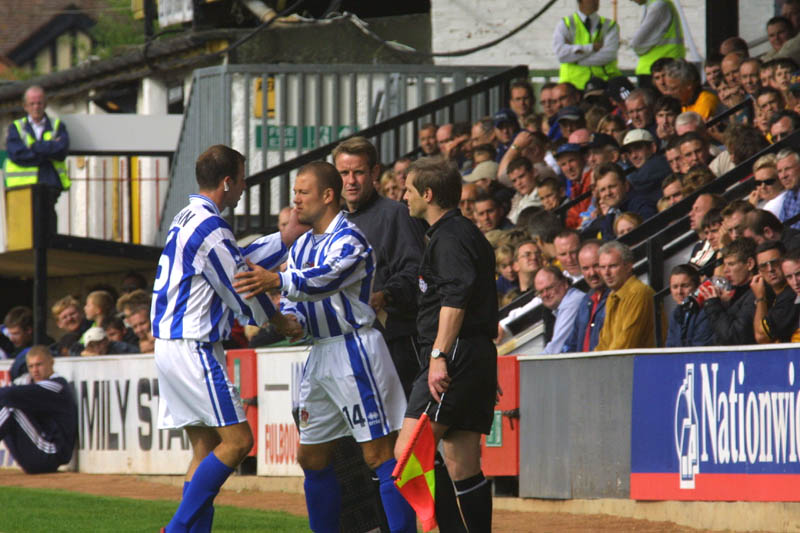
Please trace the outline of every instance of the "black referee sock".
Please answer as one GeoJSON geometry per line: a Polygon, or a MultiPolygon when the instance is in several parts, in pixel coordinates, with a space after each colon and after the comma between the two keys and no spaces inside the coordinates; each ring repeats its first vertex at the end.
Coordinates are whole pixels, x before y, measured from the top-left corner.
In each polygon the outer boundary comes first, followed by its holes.
{"type": "Polygon", "coordinates": [[[435,461],[435,511],[440,533],[466,533],[466,529],[459,510],[455,492],[452,481],[447,470],[442,457],[437,450],[435,461]]]}
{"type": "Polygon", "coordinates": [[[491,531],[492,515],[492,499],[490,483],[481,472],[470,478],[455,482],[456,492],[467,529],[471,533],[487,533],[491,531]]]}

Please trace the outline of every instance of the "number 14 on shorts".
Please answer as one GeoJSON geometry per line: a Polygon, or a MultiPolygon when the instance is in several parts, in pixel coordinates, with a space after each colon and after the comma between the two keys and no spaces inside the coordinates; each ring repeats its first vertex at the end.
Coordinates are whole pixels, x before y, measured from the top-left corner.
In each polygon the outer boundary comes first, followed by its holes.
{"type": "Polygon", "coordinates": [[[363,414],[362,409],[360,404],[354,404],[350,411],[347,406],[342,407],[342,411],[349,424],[352,429],[357,425],[363,428],[366,423],[366,420],[363,414]]]}

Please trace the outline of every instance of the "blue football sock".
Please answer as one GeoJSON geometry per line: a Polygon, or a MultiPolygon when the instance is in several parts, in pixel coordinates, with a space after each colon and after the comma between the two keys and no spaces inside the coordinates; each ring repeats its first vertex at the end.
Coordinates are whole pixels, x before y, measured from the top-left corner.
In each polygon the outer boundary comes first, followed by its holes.
{"type": "Polygon", "coordinates": [[[309,518],[309,524],[312,531],[316,533],[338,533],[341,508],[341,498],[339,484],[333,466],[330,465],[321,470],[304,470],[305,475],[304,488],[309,518]]]}
{"type": "MultiPolygon", "coordinates": [[[[213,499],[201,510],[200,514],[194,524],[189,528],[189,533],[211,533],[212,528],[214,512],[213,499]]],[[[184,482],[183,489],[183,495],[185,496],[187,490],[191,482],[184,482]]]]}
{"type": "Polygon", "coordinates": [[[184,496],[178,509],[166,529],[167,533],[180,532],[180,533],[189,532],[204,510],[207,505],[211,505],[220,488],[234,470],[221,462],[212,451],[198,466],[191,481],[185,491],[184,496]]]}
{"type": "Polygon", "coordinates": [[[416,515],[413,509],[399,492],[396,487],[391,476],[396,464],[396,460],[392,458],[379,466],[376,471],[380,481],[380,490],[381,498],[389,527],[392,533],[416,533],[416,515]]]}

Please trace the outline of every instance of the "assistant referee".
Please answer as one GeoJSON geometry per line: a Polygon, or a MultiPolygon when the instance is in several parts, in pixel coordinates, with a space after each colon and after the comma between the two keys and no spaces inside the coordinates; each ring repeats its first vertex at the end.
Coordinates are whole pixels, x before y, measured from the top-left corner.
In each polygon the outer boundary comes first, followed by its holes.
{"type": "Polygon", "coordinates": [[[492,340],[497,331],[498,313],[494,278],[495,264],[493,249],[478,228],[461,214],[458,208],[461,192],[461,177],[454,167],[442,160],[425,158],[412,163],[408,171],[405,196],[412,216],[425,219],[429,223],[428,240],[420,268],[419,283],[420,293],[417,325],[422,354],[430,354],[413,385],[404,422],[395,449],[397,457],[404,450],[418,418],[425,412],[430,416],[436,441],[444,438],[447,469],[454,482],[465,526],[471,532],[491,531],[492,504],[490,487],[481,470],[480,455],[480,433],[488,434],[491,428],[497,384],[497,352],[492,340]]]}

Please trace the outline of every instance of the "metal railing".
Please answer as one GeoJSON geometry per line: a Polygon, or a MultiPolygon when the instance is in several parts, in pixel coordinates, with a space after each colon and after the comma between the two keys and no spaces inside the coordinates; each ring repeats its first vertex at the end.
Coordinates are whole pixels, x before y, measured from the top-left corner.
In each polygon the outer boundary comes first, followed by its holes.
{"type": "MultiPolygon", "coordinates": [[[[253,175],[282,164],[306,152],[347,137],[358,131],[507,70],[509,67],[483,66],[387,65],[325,65],[227,65],[199,69],[194,72],[191,91],[171,172],[171,178],[159,232],[160,239],[164,238],[171,219],[185,204],[187,195],[194,192],[194,164],[199,154],[212,144],[226,144],[241,152],[247,159],[245,175],[253,175]]],[[[271,183],[264,182],[265,191],[250,191],[237,208],[236,215],[263,214],[268,218],[286,204],[287,190],[281,191],[281,181],[276,179],[271,183]]],[[[385,134],[381,146],[381,160],[390,160],[396,149],[408,151],[416,144],[415,124],[409,123],[398,130],[385,134]]],[[[460,120],[497,109],[507,97],[498,89],[485,94],[487,101],[475,98],[468,110],[467,102],[456,106],[455,113],[460,120]]],[[[428,118],[438,123],[446,120],[451,112],[443,107],[428,118]]]]}
{"type": "MultiPolygon", "coordinates": [[[[510,83],[514,80],[528,76],[528,67],[520,66],[507,69],[497,74],[407,111],[357,132],[374,143],[383,161],[393,161],[415,146],[419,127],[426,122],[450,122],[456,120],[473,121],[491,114],[504,105],[510,83]]],[[[292,175],[299,168],[309,162],[327,158],[340,139],[256,173],[248,177],[244,200],[239,204],[244,207],[237,211],[233,224],[235,232],[240,233],[257,231],[262,232],[276,225],[276,210],[270,209],[276,188],[279,206],[289,206],[289,194],[292,175]]]]}

